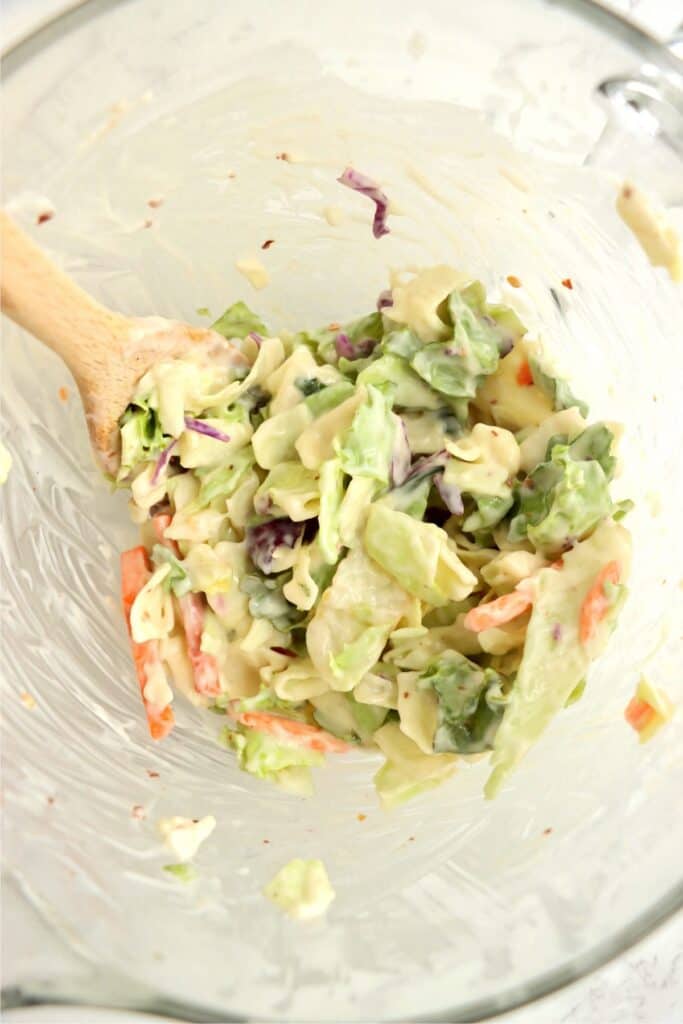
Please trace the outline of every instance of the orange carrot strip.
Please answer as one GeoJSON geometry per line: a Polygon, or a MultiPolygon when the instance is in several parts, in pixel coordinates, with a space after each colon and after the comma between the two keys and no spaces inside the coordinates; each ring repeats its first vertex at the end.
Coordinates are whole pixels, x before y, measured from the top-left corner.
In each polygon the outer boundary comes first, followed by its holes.
{"type": "Polygon", "coordinates": [[[230,712],[239,724],[259,732],[265,733],[283,741],[293,743],[311,750],[329,753],[344,753],[350,749],[348,744],[329,733],[317,727],[308,724],[265,712],[253,711],[245,712],[230,712]]]}
{"type": "Polygon", "coordinates": [[[589,589],[581,606],[579,618],[579,634],[580,642],[585,645],[592,637],[598,624],[604,619],[610,608],[610,601],[605,593],[605,584],[609,582],[614,584],[618,583],[620,576],[620,566],[615,560],[606,564],[597,575],[594,582],[589,589]]]}
{"type": "Polygon", "coordinates": [[[530,608],[533,602],[532,598],[527,591],[514,590],[510,593],[503,595],[492,601],[480,605],[467,612],[464,621],[465,628],[477,633],[506,623],[520,616],[530,608]]]}
{"type": "Polygon", "coordinates": [[[520,365],[517,371],[516,377],[516,381],[519,386],[530,386],[534,384],[534,378],[528,361],[524,360],[520,365]]]}
{"type": "Polygon", "coordinates": [[[132,637],[130,621],[130,612],[135,599],[151,576],[151,570],[146,550],[143,545],[121,553],[121,591],[123,608],[130,639],[133,657],[151,737],[155,740],[163,739],[173,728],[175,721],[172,707],[159,708],[145,699],[144,692],[150,669],[155,668],[161,664],[158,641],[150,640],[143,643],[136,643],[132,637]]]}
{"type": "MultiPolygon", "coordinates": [[[[189,593],[177,599],[183,624],[189,658],[192,666],[195,691],[206,696],[217,696],[221,691],[217,660],[214,656],[201,650],[201,639],[204,621],[204,605],[200,594],[189,593]]],[[[154,516],[151,523],[161,544],[172,552],[177,557],[181,556],[177,543],[165,537],[165,530],[170,525],[172,518],[168,513],[154,516]]]]}
{"type": "Polygon", "coordinates": [[[651,722],[656,713],[654,708],[651,705],[637,697],[633,697],[627,706],[625,712],[625,718],[629,725],[637,732],[642,732],[651,722]]]}

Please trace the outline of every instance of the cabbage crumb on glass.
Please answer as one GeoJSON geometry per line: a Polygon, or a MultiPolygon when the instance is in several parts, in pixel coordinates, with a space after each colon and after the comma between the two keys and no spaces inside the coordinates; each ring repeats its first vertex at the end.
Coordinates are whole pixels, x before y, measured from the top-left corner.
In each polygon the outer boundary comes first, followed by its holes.
{"type": "Polygon", "coordinates": [[[513,310],[487,297],[483,285],[444,265],[395,276],[367,316],[278,337],[241,301],[214,322],[215,339],[182,359],[163,361],[146,373],[120,423],[120,486],[130,489],[132,517],[141,527],[141,544],[122,555],[122,597],[150,736],[161,741],[174,727],[176,701],[187,700],[224,718],[220,738],[243,770],[299,796],[312,793],[312,768],[368,746],[384,756],[374,781],[382,804],[389,808],[445,782],[461,761],[491,755],[486,795],[493,796],[557,712],[581,697],[591,662],[603,652],[625,598],[632,544],[621,521],[632,503],[612,499],[619,429],[610,422],[588,422],[588,408],[554,370],[513,310]]]}
{"type": "Polygon", "coordinates": [[[331,885],[323,862],[318,859],[305,859],[296,858],[280,869],[272,880],[264,887],[263,894],[284,912],[296,920],[309,920],[323,915],[335,898],[335,892],[331,885]]]}

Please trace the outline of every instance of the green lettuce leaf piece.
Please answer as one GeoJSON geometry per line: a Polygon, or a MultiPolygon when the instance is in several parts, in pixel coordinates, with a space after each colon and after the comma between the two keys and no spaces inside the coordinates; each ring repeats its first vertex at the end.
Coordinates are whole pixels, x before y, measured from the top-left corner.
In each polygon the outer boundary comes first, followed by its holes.
{"type": "Polygon", "coordinates": [[[422,520],[425,514],[432,485],[431,477],[419,477],[415,476],[398,487],[393,488],[379,499],[378,503],[405,514],[417,520],[422,520]]]}
{"type": "Polygon", "coordinates": [[[198,872],[195,866],[189,863],[176,863],[172,864],[164,865],[163,870],[174,877],[181,883],[186,884],[193,882],[198,878],[198,872]]]}
{"type": "Polygon", "coordinates": [[[307,378],[305,377],[300,377],[295,380],[295,385],[304,397],[308,397],[316,394],[328,386],[325,383],[319,379],[314,377],[307,378]]]}
{"type": "Polygon", "coordinates": [[[426,754],[402,732],[397,721],[386,722],[375,734],[373,738],[387,760],[374,777],[375,787],[383,807],[391,809],[442,784],[454,773],[457,757],[452,754],[426,754]]]}
{"type": "Polygon", "coordinates": [[[171,568],[169,573],[163,581],[163,586],[172,591],[177,597],[181,597],[191,591],[192,584],[189,576],[181,561],[176,557],[172,551],[162,545],[156,544],[152,550],[152,561],[157,567],[168,562],[171,568]]]}
{"type": "Polygon", "coordinates": [[[333,565],[338,561],[341,549],[340,532],[340,512],[344,495],[344,473],[339,459],[328,459],[322,465],[319,478],[320,500],[318,546],[323,557],[328,564],[333,565]]]}
{"type": "Polygon", "coordinates": [[[501,677],[491,669],[484,669],[453,649],[443,653],[420,677],[419,686],[433,689],[437,694],[439,705],[439,720],[434,739],[434,750],[438,752],[455,752],[465,754],[478,753],[492,748],[494,738],[504,710],[506,699],[503,695],[501,677]]]}
{"type": "Polygon", "coordinates": [[[451,340],[424,345],[411,356],[411,366],[434,390],[455,398],[473,398],[484,378],[497,370],[502,348],[512,342],[506,338],[514,328],[514,337],[521,337],[523,329],[512,312],[504,307],[490,307],[486,304],[483,286],[476,282],[461,291],[452,292],[447,301],[447,313],[454,331],[451,340]],[[497,311],[499,319],[491,311],[497,311]]]}
{"type": "Polygon", "coordinates": [[[227,339],[245,338],[251,331],[263,336],[268,336],[268,330],[258,316],[250,310],[244,302],[238,301],[229,307],[212,325],[212,329],[227,339]]]}
{"type": "Polygon", "coordinates": [[[373,362],[359,374],[357,384],[380,386],[388,384],[393,386],[394,406],[404,408],[437,410],[443,407],[445,399],[430,388],[410,367],[404,359],[397,355],[387,354],[373,362]]]}
{"type": "Polygon", "coordinates": [[[187,506],[185,512],[190,513],[204,509],[214,501],[218,499],[227,499],[237,490],[255,464],[253,455],[249,447],[234,453],[228,464],[214,467],[201,467],[195,471],[200,481],[200,488],[196,499],[187,506]]]}
{"type": "Polygon", "coordinates": [[[282,588],[291,578],[291,570],[282,573],[266,577],[259,573],[253,573],[243,577],[240,583],[240,590],[249,596],[249,612],[255,618],[265,618],[271,621],[276,629],[285,633],[305,618],[305,614],[294,607],[283,595],[282,588]]]}
{"type": "Polygon", "coordinates": [[[563,708],[587,672],[590,662],[604,650],[612,631],[625,596],[624,583],[629,575],[631,544],[628,531],[610,520],[604,520],[591,536],[564,554],[562,570],[544,569],[538,573],[538,589],[527,631],[523,655],[501,724],[496,734],[491,764],[493,770],[485,789],[487,797],[495,796],[505,779],[544,731],[555,714],[563,708]],[[582,643],[579,634],[581,607],[599,572],[612,560],[619,564],[621,585],[614,587],[608,614],[597,625],[589,643],[582,643]]]}
{"type": "Polygon", "coordinates": [[[309,778],[309,773],[301,774],[301,769],[307,769],[324,764],[324,755],[320,752],[281,742],[266,734],[250,729],[240,727],[234,730],[227,727],[222,732],[222,742],[236,752],[239,765],[241,769],[259,778],[273,782],[290,791],[297,789],[305,796],[308,789],[306,782],[309,778]]]}
{"type": "Polygon", "coordinates": [[[470,594],[476,584],[476,578],[459,559],[456,547],[443,530],[432,524],[418,521],[381,503],[375,503],[370,507],[364,537],[364,545],[367,552],[404,590],[434,606],[444,605],[452,600],[461,600],[470,594]]]}
{"type": "Polygon", "coordinates": [[[264,888],[263,894],[283,911],[296,920],[308,920],[323,915],[335,897],[335,893],[329,881],[325,867],[321,860],[304,860],[297,857],[284,866],[264,888]]]}
{"type": "Polygon", "coordinates": [[[382,625],[375,626],[369,625],[359,638],[344,645],[337,655],[331,657],[329,662],[332,673],[341,680],[351,676],[358,679],[367,669],[368,664],[381,644],[382,640],[386,638],[386,628],[382,625]]]}
{"type": "Polygon", "coordinates": [[[387,708],[359,703],[351,693],[328,692],[312,699],[315,721],[325,730],[349,743],[368,742],[374,733],[384,722],[388,713],[387,708]]]}
{"type": "Polygon", "coordinates": [[[160,421],[155,410],[141,404],[129,405],[120,420],[121,456],[117,480],[124,480],[132,470],[141,463],[157,458],[170,442],[170,439],[164,437],[160,421]]]}
{"type": "Polygon", "coordinates": [[[305,399],[305,404],[315,418],[333,409],[351,396],[354,392],[354,387],[350,382],[341,381],[338,383],[329,385],[310,393],[305,399]]]}
{"type": "Polygon", "coordinates": [[[306,643],[309,655],[318,673],[337,691],[350,691],[378,661],[389,635],[412,604],[408,595],[366,555],[361,546],[351,549],[338,566],[331,584],[322,597],[307,628],[306,643]],[[342,678],[332,670],[332,662],[340,656],[350,646],[356,655],[353,660],[357,670],[346,672],[342,678]],[[383,627],[370,633],[371,643],[367,644],[365,665],[359,655],[361,646],[355,646],[368,631],[368,627],[383,627]]]}
{"type": "Polygon", "coordinates": [[[502,520],[513,505],[514,500],[512,494],[506,497],[495,496],[475,495],[472,498],[476,507],[467,517],[464,521],[462,527],[463,531],[473,533],[481,531],[489,531],[502,520]]]}
{"type": "Polygon", "coordinates": [[[423,344],[416,334],[408,328],[403,328],[389,333],[384,337],[381,347],[384,354],[390,354],[401,357],[408,363],[423,346],[423,344]]]}
{"type": "Polygon", "coordinates": [[[554,376],[544,369],[537,357],[529,357],[529,365],[534,383],[551,400],[556,411],[573,407],[578,408],[582,416],[587,417],[589,412],[588,405],[574,396],[567,380],[554,376]]]}
{"type": "Polygon", "coordinates": [[[554,445],[550,460],[539,465],[517,488],[518,512],[511,521],[509,535],[513,542],[527,537],[539,550],[549,555],[557,554],[568,544],[589,534],[599,522],[611,513],[612,505],[609,493],[609,481],[600,463],[596,460],[576,461],[571,455],[571,446],[554,445]]]}
{"type": "Polygon", "coordinates": [[[618,461],[611,453],[614,442],[614,435],[604,423],[595,423],[585,430],[569,444],[570,456],[577,461],[594,460],[600,464],[607,478],[612,479],[618,461]]]}
{"type": "Polygon", "coordinates": [[[350,476],[360,476],[373,478],[384,485],[388,484],[392,452],[396,431],[396,419],[392,415],[392,397],[389,388],[367,385],[367,400],[359,407],[348,430],[341,437],[335,439],[334,445],[342,470],[350,476]]]}
{"type": "Polygon", "coordinates": [[[273,468],[255,493],[253,501],[257,515],[273,515],[284,514],[295,522],[299,522],[316,517],[319,510],[319,484],[317,474],[294,461],[284,461],[273,468]]]}
{"type": "Polygon", "coordinates": [[[373,313],[333,329],[327,328],[297,333],[293,340],[294,344],[305,344],[315,351],[322,362],[336,364],[339,359],[335,342],[339,334],[345,334],[351,343],[356,344],[367,339],[380,342],[384,331],[381,313],[373,313]]]}
{"type": "MultiPolygon", "coordinates": [[[[305,707],[303,703],[298,704],[281,698],[269,687],[263,687],[258,693],[250,697],[240,697],[237,703],[239,712],[257,711],[280,712],[293,719],[306,721],[305,707]]],[[[222,695],[216,699],[216,704],[221,704],[226,709],[228,705],[234,698],[222,695]]]]}

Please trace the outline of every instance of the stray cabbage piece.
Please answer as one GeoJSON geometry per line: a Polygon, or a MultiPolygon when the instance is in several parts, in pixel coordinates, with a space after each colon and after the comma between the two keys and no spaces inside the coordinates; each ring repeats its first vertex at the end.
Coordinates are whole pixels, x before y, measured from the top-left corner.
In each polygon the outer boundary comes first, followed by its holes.
{"type": "Polygon", "coordinates": [[[286,791],[299,796],[311,796],[313,789],[310,768],[324,764],[324,756],[321,752],[277,740],[262,732],[242,727],[232,730],[226,727],[222,735],[222,742],[236,752],[240,767],[245,771],[259,778],[273,782],[286,791]]]}
{"type": "Polygon", "coordinates": [[[624,713],[627,723],[638,733],[641,744],[647,742],[672,718],[674,711],[673,704],[663,690],[648,682],[645,677],[641,678],[636,688],[635,695],[627,706],[624,713]]]}
{"type": "Polygon", "coordinates": [[[652,265],[665,267],[673,281],[678,282],[683,279],[683,259],[680,239],[676,231],[668,222],[664,213],[655,209],[645,194],[630,182],[624,182],[617,197],[616,208],[620,217],[630,229],[645,252],[652,265]]]}
{"type": "Polygon", "coordinates": [[[331,885],[323,862],[318,859],[307,859],[295,858],[280,869],[271,881],[264,887],[263,892],[266,897],[289,916],[297,920],[309,920],[323,915],[335,898],[335,892],[331,885]]]}
{"type": "Polygon", "coordinates": [[[159,819],[157,826],[166,846],[177,858],[182,863],[190,860],[194,857],[202,843],[209,837],[216,827],[216,820],[211,814],[199,819],[192,819],[176,816],[159,819]]]}

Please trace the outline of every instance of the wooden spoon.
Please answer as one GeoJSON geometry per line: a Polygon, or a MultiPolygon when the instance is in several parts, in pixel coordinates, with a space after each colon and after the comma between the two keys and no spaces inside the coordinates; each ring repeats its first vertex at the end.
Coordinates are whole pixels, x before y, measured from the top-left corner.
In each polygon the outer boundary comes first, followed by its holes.
{"type": "Polygon", "coordinates": [[[226,340],[213,331],[158,317],[130,318],[110,310],[99,304],[53,264],[4,212],[0,210],[0,241],[2,248],[2,270],[0,301],[3,312],[60,356],[72,373],[79,390],[96,460],[105,472],[115,474],[119,461],[118,420],[131,400],[137,381],[158,360],[181,355],[198,342],[219,343],[225,351],[226,340]]]}

